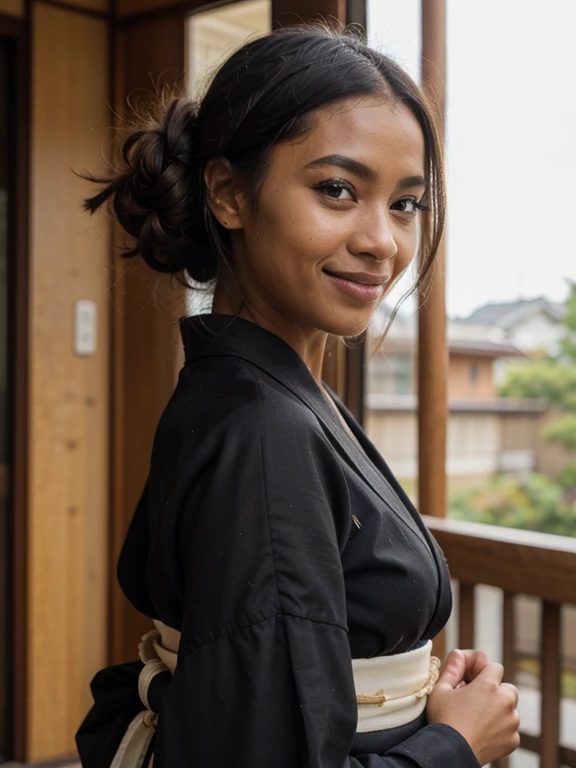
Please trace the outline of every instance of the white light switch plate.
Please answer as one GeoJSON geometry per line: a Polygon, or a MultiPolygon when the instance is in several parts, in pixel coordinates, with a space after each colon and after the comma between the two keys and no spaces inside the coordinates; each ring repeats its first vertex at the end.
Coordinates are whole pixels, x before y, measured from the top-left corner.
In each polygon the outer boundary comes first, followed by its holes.
{"type": "Polygon", "coordinates": [[[95,302],[90,300],[78,300],[74,306],[74,350],[75,354],[85,356],[94,354],[97,349],[97,306],[95,302]]]}

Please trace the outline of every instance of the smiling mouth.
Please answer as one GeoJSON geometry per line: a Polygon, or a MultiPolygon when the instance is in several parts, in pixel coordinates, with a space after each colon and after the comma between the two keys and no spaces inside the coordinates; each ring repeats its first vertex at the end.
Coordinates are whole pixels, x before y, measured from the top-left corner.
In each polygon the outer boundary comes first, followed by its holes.
{"type": "Polygon", "coordinates": [[[360,285],[369,286],[382,286],[390,282],[392,276],[386,275],[376,275],[368,273],[356,272],[338,272],[324,268],[323,271],[331,277],[360,285]]]}
{"type": "Polygon", "coordinates": [[[352,273],[348,272],[334,272],[330,270],[323,269],[332,286],[340,292],[361,302],[375,302],[380,300],[384,293],[385,285],[391,281],[391,276],[377,275],[369,273],[356,272],[352,273]]]}

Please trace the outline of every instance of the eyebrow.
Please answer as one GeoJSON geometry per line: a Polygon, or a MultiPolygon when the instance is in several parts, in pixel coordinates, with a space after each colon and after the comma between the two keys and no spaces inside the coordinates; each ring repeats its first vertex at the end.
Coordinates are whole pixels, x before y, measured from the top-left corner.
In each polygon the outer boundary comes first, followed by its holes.
{"type": "MultiPolygon", "coordinates": [[[[333,166],[338,167],[353,173],[363,180],[373,182],[377,179],[377,173],[363,163],[344,155],[334,154],[322,157],[307,164],[304,168],[314,168],[328,166],[333,166]]],[[[401,189],[412,187],[426,187],[426,182],[423,176],[417,175],[413,175],[405,177],[399,181],[397,187],[401,189]]]]}

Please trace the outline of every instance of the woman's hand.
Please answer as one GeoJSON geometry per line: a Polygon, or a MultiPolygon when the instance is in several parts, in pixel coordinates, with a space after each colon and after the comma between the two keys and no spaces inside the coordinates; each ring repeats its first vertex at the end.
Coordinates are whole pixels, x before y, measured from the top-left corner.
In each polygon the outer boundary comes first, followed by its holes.
{"type": "Polygon", "coordinates": [[[488,658],[486,652],[479,650],[466,650],[456,649],[447,659],[445,667],[450,666],[451,670],[450,674],[452,679],[458,679],[459,681],[455,688],[458,689],[463,687],[477,677],[482,670],[488,663],[488,658]]]}
{"type": "Polygon", "coordinates": [[[428,698],[427,717],[429,723],[445,723],[461,733],[470,745],[480,764],[484,765],[511,753],[520,745],[519,731],[520,719],[516,709],[518,694],[516,686],[502,682],[504,670],[503,665],[487,661],[486,655],[482,652],[456,650],[450,653],[433,691],[428,698]]]}

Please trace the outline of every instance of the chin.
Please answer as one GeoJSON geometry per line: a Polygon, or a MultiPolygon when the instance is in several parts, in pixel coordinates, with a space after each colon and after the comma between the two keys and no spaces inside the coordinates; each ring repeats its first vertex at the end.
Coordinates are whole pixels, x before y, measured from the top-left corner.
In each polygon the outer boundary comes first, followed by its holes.
{"type": "Polygon", "coordinates": [[[345,338],[352,338],[357,337],[364,333],[368,327],[373,314],[372,310],[368,316],[365,311],[357,314],[347,311],[343,311],[340,317],[336,318],[332,317],[320,326],[322,330],[332,335],[345,338]]]}

